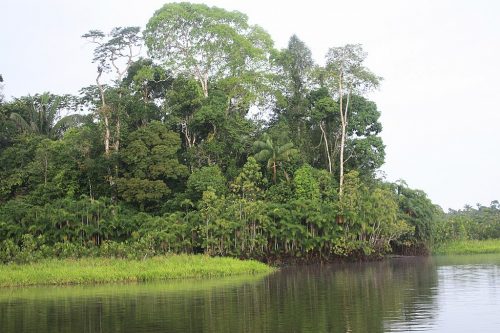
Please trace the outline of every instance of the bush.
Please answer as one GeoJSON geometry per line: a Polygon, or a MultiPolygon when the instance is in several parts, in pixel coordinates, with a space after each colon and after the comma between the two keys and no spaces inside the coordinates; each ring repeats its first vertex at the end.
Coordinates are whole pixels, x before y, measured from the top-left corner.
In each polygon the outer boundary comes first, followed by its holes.
{"type": "Polygon", "coordinates": [[[53,249],[53,256],[60,258],[80,258],[96,254],[92,249],[76,243],[64,242],[59,242],[54,244],[53,249]]]}
{"type": "Polygon", "coordinates": [[[3,263],[7,263],[15,261],[20,251],[19,248],[12,240],[8,239],[9,240],[5,240],[0,243],[0,261],[3,263]]]}
{"type": "Polygon", "coordinates": [[[106,240],[102,242],[100,247],[99,250],[99,254],[104,257],[115,258],[126,258],[127,256],[128,248],[126,244],[118,242],[106,240]]]}

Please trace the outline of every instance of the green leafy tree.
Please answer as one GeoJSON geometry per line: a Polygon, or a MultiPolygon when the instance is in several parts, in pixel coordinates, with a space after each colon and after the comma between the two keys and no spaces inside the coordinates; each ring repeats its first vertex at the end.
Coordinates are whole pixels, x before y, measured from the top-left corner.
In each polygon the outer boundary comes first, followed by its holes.
{"type": "Polygon", "coordinates": [[[293,181],[295,188],[295,194],[297,198],[315,201],[320,201],[320,189],[319,184],[317,180],[314,175],[315,170],[307,164],[305,164],[296,171],[294,177],[293,181]]]}
{"type": "Polygon", "coordinates": [[[355,94],[360,95],[378,86],[381,79],[362,65],[367,55],[359,44],[348,44],[342,47],[336,47],[330,48],[326,56],[326,76],[328,84],[331,88],[331,93],[337,97],[339,101],[339,110],[341,126],[340,131],[339,172],[339,194],[341,197],[343,193],[344,173],[344,165],[345,161],[344,152],[346,144],[351,95],[355,94]]]}
{"type": "Polygon", "coordinates": [[[310,148],[308,134],[308,125],[306,120],[308,105],[307,95],[312,84],[312,74],[314,66],[310,49],[294,34],[289,40],[287,48],[280,51],[274,58],[277,68],[278,74],[275,80],[279,88],[276,90],[277,106],[276,111],[280,117],[284,118],[289,125],[291,130],[295,134],[292,139],[296,146],[302,151],[306,151],[310,148]]]}
{"type": "Polygon", "coordinates": [[[405,220],[414,227],[414,233],[409,240],[416,246],[422,245],[427,246],[431,245],[433,241],[438,213],[436,206],[431,201],[423,191],[411,189],[403,182],[399,182],[397,185],[398,201],[401,215],[401,219],[405,220]]]}
{"type": "Polygon", "coordinates": [[[189,177],[187,184],[187,191],[190,197],[195,201],[201,199],[203,192],[208,191],[212,191],[215,195],[219,196],[223,195],[226,191],[227,186],[226,179],[218,166],[206,166],[201,168],[194,171],[189,177]]]}
{"type": "Polygon", "coordinates": [[[242,198],[249,200],[256,200],[261,194],[262,188],[265,183],[265,180],[260,170],[260,167],[254,157],[250,156],[244,166],[240,173],[236,178],[231,185],[231,190],[242,198]]]}
{"type": "Polygon", "coordinates": [[[69,128],[77,126],[84,122],[85,117],[79,114],[69,114],[61,117],[61,113],[67,113],[71,110],[73,98],[69,95],[59,96],[47,92],[33,96],[22,97],[16,101],[20,107],[19,113],[14,111],[10,113],[10,118],[21,132],[28,134],[44,135],[50,138],[55,138],[59,137],[69,128]]]}
{"type": "Polygon", "coordinates": [[[152,122],[147,125],[131,133],[129,137],[129,142],[120,154],[125,165],[124,177],[117,180],[118,190],[121,196],[127,201],[138,203],[144,208],[145,204],[152,201],[157,202],[172,191],[167,185],[172,181],[176,181],[187,175],[187,170],[186,166],[180,163],[177,157],[177,152],[180,148],[180,139],[177,134],[167,129],[167,127],[159,122],[152,122]]]}
{"type": "Polygon", "coordinates": [[[375,103],[361,96],[355,95],[350,96],[350,102],[348,136],[345,149],[346,156],[344,163],[352,169],[357,169],[363,174],[371,173],[383,165],[385,157],[385,146],[379,134],[383,128],[379,120],[380,114],[375,103]]]}
{"type": "Polygon", "coordinates": [[[293,143],[290,142],[280,146],[273,141],[269,135],[264,134],[261,140],[254,142],[254,148],[257,152],[254,156],[257,161],[267,162],[267,169],[272,170],[272,178],[274,183],[276,183],[277,168],[280,163],[288,160],[294,155],[298,153],[297,149],[293,148],[293,143]]]}
{"type": "Polygon", "coordinates": [[[209,87],[209,81],[217,81],[223,78],[239,75],[258,70],[267,62],[267,52],[272,45],[272,39],[260,27],[249,25],[247,16],[237,11],[229,12],[223,9],[215,7],[209,7],[203,4],[194,4],[184,2],[167,4],[157,11],[149,21],[145,33],[146,44],[152,57],[164,61],[167,68],[172,70],[176,74],[188,75],[198,81],[205,97],[208,97],[209,87]]]}
{"type": "Polygon", "coordinates": [[[313,126],[317,126],[320,130],[319,146],[323,145],[325,150],[323,155],[326,156],[327,168],[328,172],[333,173],[334,167],[334,158],[338,149],[338,141],[337,132],[335,129],[335,115],[338,111],[339,106],[327,93],[326,89],[319,89],[310,95],[311,108],[310,111],[310,117],[313,123],[313,126]]]}
{"type": "Polygon", "coordinates": [[[104,126],[104,140],[105,154],[108,158],[110,154],[110,145],[112,137],[111,122],[114,115],[115,122],[114,151],[119,152],[121,130],[121,124],[120,111],[117,106],[113,107],[107,103],[106,94],[107,87],[102,82],[102,75],[111,72],[115,74],[114,80],[117,85],[121,84],[124,77],[133,63],[134,59],[139,56],[142,43],[142,39],[139,34],[140,32],[140,27],[114,27],[110,33],[106,34],[99,30],[92,30],[81,36],[95,45],[93,62],[98,64],[96,82],[100,96],[100,105],[98,109],[98,115],[102,118],[104,126]]]}
{"type": "Polygon", "coordinates": [[[390,249],[390,243],[404,235],[410,235],[414,232],[414,228],[405,221],[400,219],[398,202],[394,192],[387,188],[378,187],[370,191],[370,194],[365,198],[363,203],[365,220],[363,224],[362,236],[363,240],[367,240],[372,248],[383,252],[390,249]]]}
{"type": "Polygon", "coordinates": [[[144,58],[140,58],[132,63],[129,68],[121,83],[124,86],[128,87],[139,95],[143,102],[147,104],[156,100],[161,100],[165,98],[165,94],[167,90],[172,85],[173,77],[167,71],[160,66],[154,63],[152,59],[144,58]]]}

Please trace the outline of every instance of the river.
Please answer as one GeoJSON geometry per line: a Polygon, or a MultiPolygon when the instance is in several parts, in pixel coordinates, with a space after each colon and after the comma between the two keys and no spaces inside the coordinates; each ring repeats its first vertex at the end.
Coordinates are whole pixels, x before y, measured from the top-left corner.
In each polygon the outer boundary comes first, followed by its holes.
{"type": "Polygon", "coordinates": [[[421,257],[392,259],[380,262],[337,265],[290,267],[268,276],[258,276],[205,280],[192,280],[145,284],[130,284],[87,286],[8,288],[0,289],[0,333],[21,332],[149,332],[341,332],[500,332],[500,255],[480,255],[476,256],[421,257]]]}

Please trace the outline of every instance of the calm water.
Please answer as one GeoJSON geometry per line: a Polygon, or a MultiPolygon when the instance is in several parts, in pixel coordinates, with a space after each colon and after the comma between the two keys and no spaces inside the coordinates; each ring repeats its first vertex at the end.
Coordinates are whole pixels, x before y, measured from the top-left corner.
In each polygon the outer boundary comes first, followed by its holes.
{"type": "Polygon", "coordinates": [[[419,258],[394,259],[378,263],[290,268],[269,276],[237,278],[219,280],[187,281],[173,283],[79,287],[0,289],[0,332],[200,332],[414,332],[500,332],[500,255],[490,256],[419,258]]]}

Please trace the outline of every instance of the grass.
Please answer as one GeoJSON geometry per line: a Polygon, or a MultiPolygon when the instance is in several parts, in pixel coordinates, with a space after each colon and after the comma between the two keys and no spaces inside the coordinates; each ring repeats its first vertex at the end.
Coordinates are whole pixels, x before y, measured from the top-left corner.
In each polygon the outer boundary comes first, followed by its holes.
{"type": "Polygon", "coordinates": [[[437,255],[460,255],[483,254],[487,254],[500,253],[500,239],[491,239],[487,240],[470,240],[454,241],[443,244],[432,250],[432,254],[437,255]]]}
{"type": "Polygon", "coordinates": [[[95,258],[73,259],[49,259],[30,264],[16,264],[0,265],[0,287],[39,285],[95,284],[100,283],[139,282],[189,278],[204,278],[221,277],[245,274],[271,273],[274,269],[256,261],[248,260],[240,260],[231,258],[209,257],[201,255],[172,255],[170,256],[160,256],[143,260],[95,258]]]}

